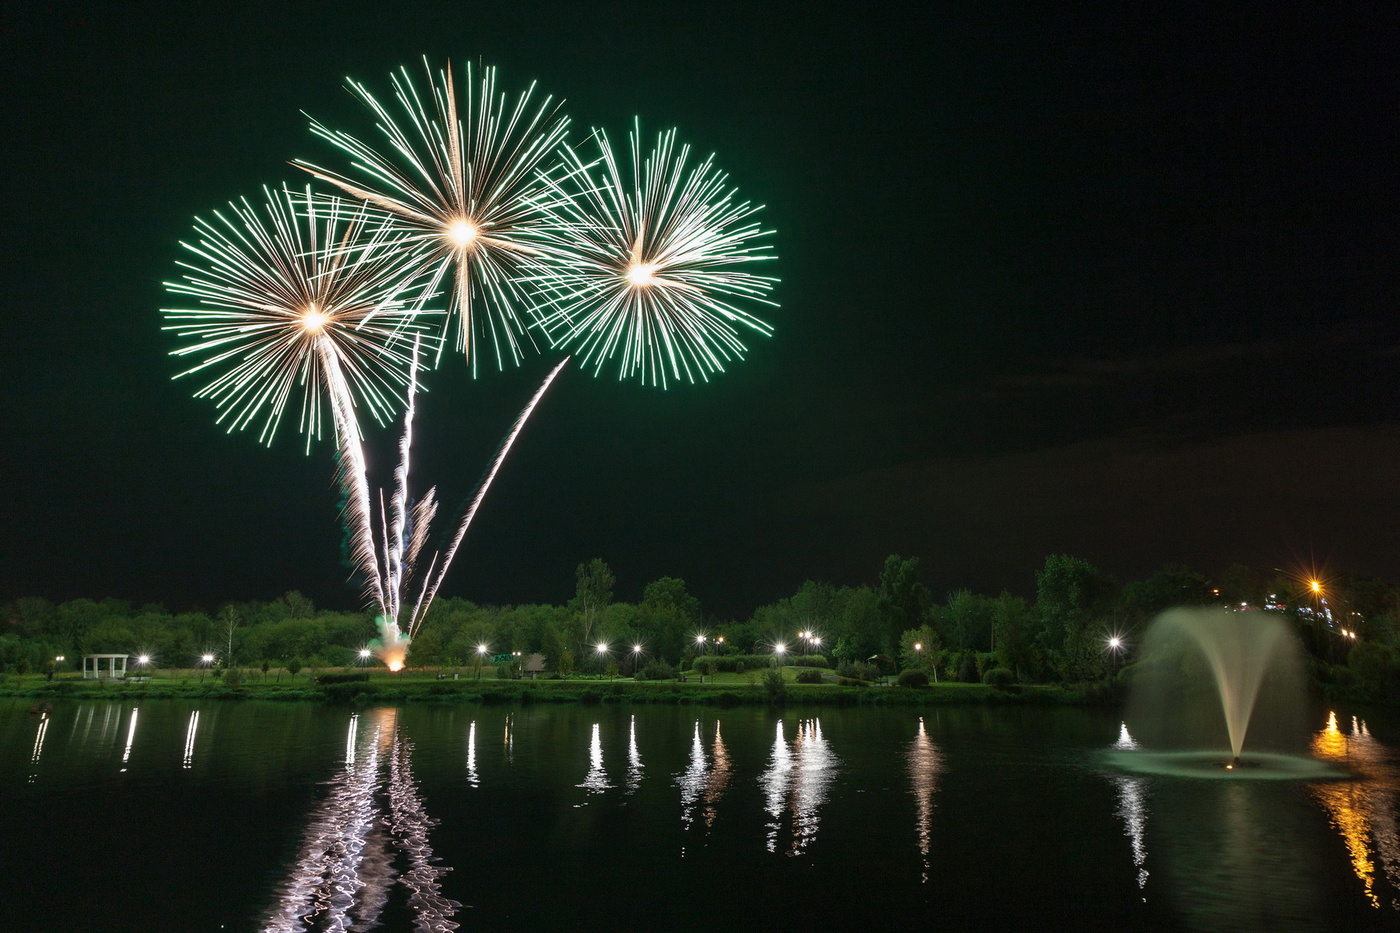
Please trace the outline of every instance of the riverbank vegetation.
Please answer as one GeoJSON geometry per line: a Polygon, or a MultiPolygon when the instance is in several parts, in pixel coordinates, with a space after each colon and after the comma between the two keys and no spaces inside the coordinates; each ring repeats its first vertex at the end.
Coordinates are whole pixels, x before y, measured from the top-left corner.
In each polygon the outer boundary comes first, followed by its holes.
{"type": "Polygon", "coordinates": [[[377,669],[368,680],[335,682],[335,677],[368,672],[375,662],[363,656],[375,629],[366,613],[320,610],[296,591],[267,602],[226,603],[213,612],[133,605],[118,599],[81,599],[55,604],[41,598],[18,599],[0,608],[0,691],[22,693],[121,690],[136,695],[240,695],[395,699],[444,698],[494,702],[494,698],[585,701],[624,697],[633,702],[713,702],[732,693],[741,702],[958,702],[1091,701],[1111,696],[1133,675],[1136,645],[1146,624],[1167,607],[1191,605],[1280,614],[1290,621],[1304,650],[1317,691],[1329,697],[1400,703],[1400,589],[1372,579],[1340,576],[1325,580],[1264,575],[1236,565],[1213,577],[1172,565],[1143,580],[1119,582],[1078,557],[1051,555],[1037,574],[1035,598],[954,590],[938,600],[920,579],[918,559],[890,555],[873,585],[841,586],[811,581],[740,620],[709,615],[680,578],[664,577],[646,585],[636,602],[615,599],[612,570],[597,558],[576,568],[574,598],[563,605],[486,606],[455,598],[439,598],[410,650],[409,670],[394,676],[377,669]],[[123,685],[73,685],[84,653],[127,653],[133,681],[123,685]]]}

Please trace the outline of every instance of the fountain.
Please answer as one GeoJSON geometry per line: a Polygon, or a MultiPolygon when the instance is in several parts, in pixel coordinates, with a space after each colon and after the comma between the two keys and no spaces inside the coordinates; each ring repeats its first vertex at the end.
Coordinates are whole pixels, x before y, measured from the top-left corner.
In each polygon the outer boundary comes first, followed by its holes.
{"type": "Polygon", "coordinates": [[[1301,652],[1284,619],[1271,613],[1230,611],[1217,608],[1180,608],[1163,613],[1147,630],[1128,708],[1128,721],[1138,739],[1127,746],[1122,739],[1109,754],[1116,763],[1131,770],[1183,774],[1201,777],[1320,778],[1343,776],[1327,764],[1299,753],[1306,731],[1302,719],[1305,710],[1301,652]],[[1263,725],[1266,743],[1254,743],[1247,757],[1243,750],[1252,726],[1257,733],[1263,725]],[[1204,736],[1212,744],[1228,738],[1229,752],[1199,750],[1204,736]],[[1261,744],[1274,746],[1270,751],[1259,750],[1261,744]]]}

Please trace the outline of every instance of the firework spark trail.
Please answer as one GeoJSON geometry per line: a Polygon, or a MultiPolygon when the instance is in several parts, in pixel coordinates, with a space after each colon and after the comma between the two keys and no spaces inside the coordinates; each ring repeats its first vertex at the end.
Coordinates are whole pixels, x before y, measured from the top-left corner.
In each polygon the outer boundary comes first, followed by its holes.
{"type": "Polygon", "coordinates": [[[350,558],[353,566],[365,578],[366,598],[372,599],[383,615],[388,616],[388,605],[384,580],[380,570],[372,528],[367,470],[358,423],[355,418],[348,389],[341,374],[339,362],[327,338],[318,338],[317,345],[330,393],[340,454],[336,477],[345,499],[341,514],[352,540],[350,558]]]}
{"type": "Polygon", "coordinates": [[[347,80],[348,89],[369,108],[390,149],[384,154],[347,133],[333,130],[312,119],[312,132],[349,156],[358,179],[297,159],[293,164],[385,214],[401,232],[416,268],[427,276],[429,292],[437,290],[451,269],[455,281],[444,330],[456,325],[456,344],[475,369],[479,357],[474,338],[478,333],[490,342],[498,369],[504,365],[504,354],[518,364],[528,326],[515,307],[534,308],[530,290],[534,270],[547,259],[539,244],[552,222],[545,210],[550,200],[548,180],[559,168],[557,160],[569,122],[549,95],[532,109],[533,84],[509,106],[506,95],[496,90],[496,69],[483,68],[478,82],[469,63],[466,69],[465,106],[460,108],[450,64],[435,73],[425,57],[426,92],[422,92],[404,67],[390,77],[401,117],[397,118],[363,84],[347,80]]]}
{"type": "Polygon", "coordinates": [[[568,356],[552,369],[534,395],[520,413],[497,453],[485,477],[478,488],[462,518],[452,542],[437,564],[435,576],[414,608],[407,630],[410,639],[416,634],[449,566],[475,515],[515,441],[535,408],[559,373],[569,361],[568,356]]]}
{"type": "Polygon", "coordinates": [[[184,280],[164,283],[169,292],[196,299],[196,307],[164,309],[165,329],[191,341],[171,354],[201,360],[175,378],[201,374],[211,379],[194,393],[213,400],[230,432],[260,422],[259,441],[270,443],[293,396],[300,394],[299,428],[307,434],[307,447],[322,434],[323,409],[341,386],[382,424],[395,412],[408,367],[407,336],[425,329],[422,284],[414,282],[414,269],[401,235],[362,207],[341,199],[327,199],[287,189],[264,189],[265,201],[259,208],[245,200],[230,203],[230,214],[215,212],[213,220],[195,219],[196,241],[181,243],[196,259],[179,262],[184,280]],[[331,383],[317,348],[325,344],[338,362],[341,383],[331,383]]]}
{"type": "MultiPolygon", "coordinates": [[[[401,590],[406,571],[405,562],[405,526],[410,515],[407,502],[413,420],[416,409],[415,403],[417,386],[415,369],[411,372],[404,417],[404,425],[399,444],[399,462],[394,471],[394,489],[391,501],[391,515],[388,530],[389,543],[386,549],[388,582],[388,591],[391,599],[390,616],[396,620],[399,616],[401,590]]],[[[415,338],[413,356],[416,365],[420,347],[419,341],[415,338]]]]}
{"type": "Polygon", "coordinates": [[[760,207],[738,200],[710,157],[691,168],[689,146],[677,147],[675,130],[660,134],[654,148],[643,157],[639,125],[630,134],[631,171],[625,173],[604,132],[595,131],[593,138],[601,156],[588,164],[573,150],[566,151],[568,174],[546,178],[552,195],[546,207],[558,222],[546,229],[555,262],[534,269],[537,286],[548,298],[536,307],[542,329],[556,347],[573,348],[597,375],[608,360],[620,355],[619,378],[636,377],[664,388],[668,379],[705,380],[745,354],[740,327],[768,336],[772,327],[743,307],[755,304],[777,307],[767,296],[778,279],[748,271],[749,265],[773,259],[765,240],[770,235],[753,220],[760,207]]]}

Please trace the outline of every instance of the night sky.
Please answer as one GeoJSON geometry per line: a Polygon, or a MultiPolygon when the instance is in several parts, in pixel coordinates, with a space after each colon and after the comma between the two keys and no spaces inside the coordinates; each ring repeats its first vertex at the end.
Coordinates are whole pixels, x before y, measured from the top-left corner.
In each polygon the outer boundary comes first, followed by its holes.
{"type": "MultiPolygon", "coordinates": [[[[592,125],[621,137],[635,115],[652,131],[671,127],[721,165],[777,232],[775,335],[712,384],[661,391],[567,370],[535,415],[482,510],[443,592],[488,603],[560,602],[572,595],[574,565],[597,555],[614,567],[622,600],[662,574],[683,577],[708,611],[741,616],[810,579],[873,583],[885,554],[917,555],[930,589],[1029,592],[1046,553],[1071,552],[1129,580],[1175,561],[1213,572],[1237,560],[1262,570],[1315,563],[1399,582],[1400,328],[1396,318],[1400,7],[1382,4],[1165,4],[890,5],[513,3],[438,2],[175,5],[11,1],[3,8],[4,314],[0,597],[119,597],[178,609],[302,590],[326,608],[357,605],[341,564],[330,447],[306,455],[292,431],[267,450],[251,434],[226,435],[177,370],[158,310],[192,217],[298,176],[287,160],[336,161],[302,113],[368,138],[371,120],[341,86],[346,75],[385,91],[390,70],[424,55],[495,64],[512,93],[530,81],[565,100],[578,139],[592,125]]],[[[455,502],[470,492],[502,434],[556,357],[542,353],[517,370],[470,379],[461,361],[446,360],[421,403],[416,475],[455,502]]],[[[393,432],[375,433],[377,466],[389,462],[393,432]]]]}

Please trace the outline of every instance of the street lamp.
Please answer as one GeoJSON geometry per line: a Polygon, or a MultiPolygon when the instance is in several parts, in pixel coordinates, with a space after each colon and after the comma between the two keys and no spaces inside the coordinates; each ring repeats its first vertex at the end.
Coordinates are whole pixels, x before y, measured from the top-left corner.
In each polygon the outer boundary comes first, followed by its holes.
{"type": "Polygon", "coordinates": [[[634,676],[640,671],[640,659],[643,652],[643,646],[639,643],[632,646],[632,651],[634,666],[634,676]]]}
{"type": "Polygon", "coordinates": [[[371,650],[368,648],[361,648],[358,653],[359,662],[362,664],[367,662],[370,658],[372,654],[371,650]]]}
{"type": "Polygon", "coordinates": [[[774,646],[774,666],[776,667],[780,666],[778,659],[786,653],[787,647],[784,643],[779,643],[774,646]]]}
{"type": "Polygon", "coordinates": [[[214,654],[206,652],[200,658],[201,675],[200,682],[204,682],[204,674],[206,669],[214,662],[215,658],[214,654]]]}
{"type": "Polygon", "coordinates": [[[1106,640],[1107,649],[1110,651],[1112,658],[1112,671],[1115,675],[1119,662],[1121,653],[1125,646],[1123,638],[1117,634],[1111,634],[1106,640]]]}

